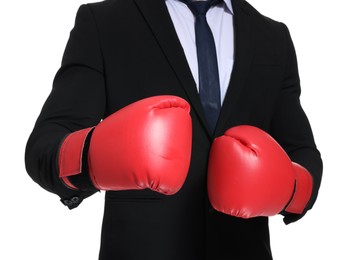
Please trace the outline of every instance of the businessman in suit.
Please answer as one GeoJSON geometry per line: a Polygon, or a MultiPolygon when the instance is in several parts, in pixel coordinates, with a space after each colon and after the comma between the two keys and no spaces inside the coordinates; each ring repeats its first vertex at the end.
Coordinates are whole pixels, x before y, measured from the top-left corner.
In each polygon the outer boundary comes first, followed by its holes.
{"type": "MultiPolygon", "coordinates": [[[[150,97],[166,95],[182,98],[189,105],[192,122],[192,143],[186,176],[179,188],[169,196],[151,189],[106,189],[105,204],[100,253],[100,259],[151,259],[178,260],[205,259],[209,260],[230,259],[272,259],[269,237],[268,217],[263,215],[242,216],[220,212],[209,200],[207,186],[209,155],[214,139],[223,135],[227,130],[240,125],[248,125],[256,127],[268,134],[280,145],[292,161],[304,167],[312,178],[312,188],[306,206],[298,213],[281,208],[285,223],[297,221],[314,205],[320,185],[322,172],[322,161],[313,139],[311,128],[299,102],[300,86],[295,52],[287,27],[260,14],[244,0],[226,0],[211,8],[206,15],[213,32],[219,58],[219,73],[221,89],[221,110],[214,129],[210,129],[200,98],[195,46],[187,23],[194,20],[193,14],[183,1],[171,0],[108,0],[101,2],[80,6],[63,58],[62,65],[55,78],[52,91],[45,103],[28,142],[26,152],[26,165],[29,175],[45,189],[58,195],[63,203],[71,209],[76,207],[100,188],[92,181],[87,158],[89,149],[94,149],[94,154],[99,154],[97,148],[92,148],[92,140],[97,132],[100,139],[105,136],[96,126],[124,108],[150,97]],[[61,149],[67,146],[65,140],[74,133],[85,133],[82,139],[82,166],[77,174],[61,179],[61,149]]],[[[136,119],[135,112],[126,117],[130,120],[136,119]]],[[[183,130],[184,124],[179,124],[175,131],[183,130]]],[[[132,131],[140,132],[134,123],[132,131]]],[[[122,128],[120,123],[114,130],[122,128]]]]}

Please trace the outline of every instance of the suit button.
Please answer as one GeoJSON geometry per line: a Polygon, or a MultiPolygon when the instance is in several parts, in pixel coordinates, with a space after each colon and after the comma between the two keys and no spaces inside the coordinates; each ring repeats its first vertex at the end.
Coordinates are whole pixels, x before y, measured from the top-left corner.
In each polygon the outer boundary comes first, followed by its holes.
{"type": "Polygon", "coordinates": [[[75,196],[76,197],[72,197],[71,200],[72,204],[76,204],[79,203],[80,200],[79,197],[75,196]]]}
{"type": "Polygon", "coordinates": [[[63,204],[67,206],[71,206],[75,204],[79,203],[80,200],[79,197],[75,196],[70,199],[67,199],[63,200],[63,204]]]}

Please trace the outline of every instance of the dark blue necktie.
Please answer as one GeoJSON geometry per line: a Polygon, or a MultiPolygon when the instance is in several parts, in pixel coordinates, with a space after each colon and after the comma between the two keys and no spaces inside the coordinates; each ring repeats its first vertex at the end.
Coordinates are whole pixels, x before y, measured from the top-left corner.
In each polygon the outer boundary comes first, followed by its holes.
{"type": "Polygon", "coordinates": [[[223,0],[196,1],[187,0],[179,0],[185,3],[194,14],[196,19],[195,24],[195,31],[197,52],[199,75],[199,93],[201,102],[203,106],[208,124],[213,134],[218,119],[221,107],[220,89],[219,76],[215,43],[211,30],[206,19],[206,14],[210,7],[221,2],[223,0]]]}

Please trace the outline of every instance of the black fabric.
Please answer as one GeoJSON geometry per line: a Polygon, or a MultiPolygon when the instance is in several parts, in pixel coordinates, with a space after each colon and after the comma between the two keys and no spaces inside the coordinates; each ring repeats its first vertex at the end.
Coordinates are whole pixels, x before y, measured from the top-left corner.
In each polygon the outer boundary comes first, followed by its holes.
{"type": "MultiPolygon", "coordinates": [[[[146,97],[165,94],[171,94],[182,97],[190,103],[193,128],[191,164],[185,184],[175,196],[165,196],[148,190],[106,192],[100,256],[101,260],[119,259],[124,260],[146,259],[155,260],[210,260],[231,259],[250,260],[255,259],[266,260],[271,259],[269,231],[267,217],[247,220],[230,217],[212,210],[208,201],[206,184],[208,154],[214,137],[208,128],[201,102],[190,70],[164,1],[160,0],[108,0],[81,6],[68,42],[60,69],[55,78],[52,91],[43,108],[27,144],[26,155],[26,165],[29,175],[44,188],[59,195],[67,204],[79,201],[73,197],[83,198],[95,192],[70,190],[61,183],[57,175],[56,158],[60,142],[66,134],[98,124],[100,120],[129,104],[146,97]]],[[[281,145],[292,159],[307,168],[314,178],[314,189],[309,208],[314,204],[320,186],[322,167],[320,155],[316,147],[308,120],[302,109],[299,98],[300,88],[295,52],[288,30],[284,24],[273,21],[261,15],[243,0],[232,0],[234,15],[235,59],[230,83],[215,130],[215,136],[220,136],[230,127],[242,124],[257,126],[272,135],[281,145]]]]}

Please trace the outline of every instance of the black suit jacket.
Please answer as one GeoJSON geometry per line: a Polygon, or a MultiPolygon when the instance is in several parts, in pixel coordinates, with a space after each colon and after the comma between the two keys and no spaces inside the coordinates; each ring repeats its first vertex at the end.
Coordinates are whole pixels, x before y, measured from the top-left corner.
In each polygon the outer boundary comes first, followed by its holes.
{"type": "MultiPolygon", "coordinates": [[[[83,199],[94,193],[92,189],[77,191],[67,189],[58,179],[56,157],[59,145],[64,136],[74,131],[95,125],[103,118],[133,102],[149,96],[168,94],[180,96],[190,102],[193,127],[193,143],[191,164],[187,179],[181,191],[173,196],[164,196],[148,190],[138,191],[106,192],[100,259],[200,260],[235,259],[271,259],[268,224],[268,218],[262,217],[245,220],[232,217],[216,212],[211,208],[207,197],[206,182],[208,154],[213,138],[222,134],[230,127],[242,124],[254,125],[270,133],[282,146],[293,160],[306,167],[314,177],[314,190],[308,209],[314,204],[320,184],[322,168],[320,155],[316,147],[308,120],[300,105],[300,86],[296,58],[292,42],[286,26],[261,15],[244,0],[232,0],[234,12],[235,58],[231,79],[214,136],[208,130],[196,86],[171,20],[164,0],[110,0],[102,2],[84,5],[80,8],[64,54],[62,65],[55,78],[52,91],[43,108],[28,142],[26,153],[26,168],[31,177],[44,188],[59,195],[64,203],[71,208],[78,206],[83,199]]],[[[285,219],[287,223],[300,219],[302,215],[288,215],[285,219]]],[[[88,175],[85,169],[83,176],[88,175]]]]}

